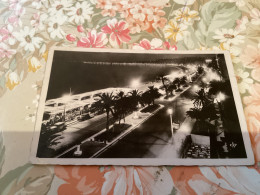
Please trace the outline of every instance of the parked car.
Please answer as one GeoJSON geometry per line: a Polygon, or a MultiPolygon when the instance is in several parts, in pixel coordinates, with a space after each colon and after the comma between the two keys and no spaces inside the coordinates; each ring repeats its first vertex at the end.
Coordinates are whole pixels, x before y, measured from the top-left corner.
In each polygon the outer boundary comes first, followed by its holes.
{"type": "Polygon", "coordinates": [[[84,113],[79,116],[77,118],[78,121],[84,121],[90,118],[91,118],[89,114],[88,113],[84,113]]]}

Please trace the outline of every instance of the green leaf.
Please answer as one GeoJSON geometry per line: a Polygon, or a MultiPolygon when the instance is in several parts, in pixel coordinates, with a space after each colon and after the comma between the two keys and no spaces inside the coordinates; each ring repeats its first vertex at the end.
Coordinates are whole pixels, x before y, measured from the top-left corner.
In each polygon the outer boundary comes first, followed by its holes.
{"type": "Polygon", "coordinates": [[[45,166],[36,166],[29,164],[25,164],[25,165],[8,172],[5,176],[0,179],[0,194],[8,195],[19,194],[47,194],[50,188],[53,179],[53,175],[49,169],[45,166]]]}
{"type": "Polygon", "coordinates": [[[178,192],[175,187],[173,187],[171,193],[168,195],[174,195],[178,194],[178,192]]]}
{"type": "Polygon", "coordinates": [[[214,0],[203,5],[200,14],[201,19],[198,23],[196,29],[195,34],[199,41],[201,45],[208,47],[211,47],[218,44],[218,40],[213,39],[214,34],[215,36],[215,31],[218,29],[225,28],[229,29],[230,28],[234,28],[236,24],[236,20],[240,18],[241,16],[241,11],[236,7],[234,3],[221,2],[217,2],[214,0]]]}
{"type": "Polygon", "coordinates": [[[1,86],[4,90],[5,86],[5,75],[2,75],[2,77],[0,77],[0,88],[1,86]]]}
{"type": "Polygon", "coordinates": [[[165,167],[169,172],[172,168],[173,169],[174,166],[165,166],[165,167]]]}
{"type": "Polygon", "coordinates": [[[0,132],[0,175],[1,173],[1,172],[4,161],[5,147],[3,141],[3,137],[1,129],[0,132]]]}
{"type": "Polygon", "coordinates": [[[10,63],[9,67],[13,72],[15,70],[16,66],[16,58],[14,57],[12,61],[10,63]]]}
{"type": "Polygon", "coordinates": [[[141,39],[148,38],[146,37],[145,37],[144,33],[137,33],[139,34],[131,35],[131,40],[127,43],[129,44],[138,43],[141,39]]]}
{"type": "Polygon", "coordinates": [[[189,26],[187,30],[188,31],[184,36],[184,43],[189,50],[196,49],[194,48],[199,48],[198,40],[196,36],[195,35],[194,30],[192,26],[189,26]]]}
{"type": "Polygon", "coordinates": [[[110,17],[106,17],[98,16],[96,20],[94,21],[95,20],[92,21],[94,26],[97,27],[98,25],[98,29],[104,26],[105,24],[106,26],[106,22],[109,18],[110,20],[110,17]]]}
{"type": "Polygon", "coordinates": [[[178,41],[176,45],[179,51],[180,50],[187,50],[188,49],[185,43],[184,44],[184,40],[180,40],[182,41],[178,41]]]}

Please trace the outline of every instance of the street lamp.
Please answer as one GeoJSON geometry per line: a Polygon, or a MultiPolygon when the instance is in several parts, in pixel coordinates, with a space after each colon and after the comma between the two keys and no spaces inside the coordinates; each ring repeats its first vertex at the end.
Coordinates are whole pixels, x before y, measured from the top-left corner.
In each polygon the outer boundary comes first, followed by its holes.
{"type": "Polygon", "coordinates": [[[77,145],[76,151],[74,152],[74,156],[81,156],[82,154],[82,150],[80,149],[80,145],[77,145]]]}
{"type": "Polygon", "coordinates": [[[173,130],[172,119],[173,109],[169,108],[168,111],[168,113],[170,117],[170,123],[172,138],[172,145],[174,143],[173,130]]]}
{"type": "Polygon", "coordinates": [[[216,100],[219,102],[221,102],[225,100],[226,98],[225,94],[224,94],[221,92],[219,92],[216,97],[216,100]]]}

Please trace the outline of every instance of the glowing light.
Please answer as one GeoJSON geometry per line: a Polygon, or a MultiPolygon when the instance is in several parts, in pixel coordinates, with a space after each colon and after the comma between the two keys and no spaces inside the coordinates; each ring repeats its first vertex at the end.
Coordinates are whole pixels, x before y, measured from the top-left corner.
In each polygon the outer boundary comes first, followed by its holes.
{"type": "Polygon", "coordinates": [[[70,100],[71,98],[72,97],[68,94],[66,94],[62,96],[62,99],[66,102],[70,100]]]}
{"type": "Polygon", "coordinates": [[[173,113],[173,109],[170,108],[167,110],[168,114],[172,115],[173,113]]]}
{"type": "Polygon", "coordinates": [[[207,78],[205,77],[203,77],[202,80],[205,84],[207,82],[207,78]]]}
{"type": "Polygon", "coordinates": [[[194,91],[197,91],[201,88],[197,85],[194,85],[193,88],[194,91]]]}
{"type": "Polygon", "coordinates": [[[206,76],[209,81],[214,81],[212,80],[220,81],[221,79],[221,78],[217,72],[210,70],[209,69],[207,76],[206,76]]]}
{"type": "Polygon", "coordinates": [[[219,102],[224,101],[226,99],[226,95],[220,92],[219,92],[216,97],[216,100],[219,102]]]}
{"type": "Polygon", "coordinates": [[[131,86],[132,88],[136,88],[140,86],[140,79],[135,79],[131,81],[131,86]]]}
{"type": "Polygon", "coordinates": [[[212,62],[212,59],[206,59],[205,62],[208,63],[212,62]]]}

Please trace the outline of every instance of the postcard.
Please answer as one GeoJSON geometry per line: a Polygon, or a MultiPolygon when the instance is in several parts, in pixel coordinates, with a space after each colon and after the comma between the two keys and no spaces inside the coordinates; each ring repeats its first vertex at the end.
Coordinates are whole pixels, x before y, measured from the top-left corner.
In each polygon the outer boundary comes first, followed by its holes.
{"type": "Polygon", "coordinates": [[[143,165],[147,166],[170,165],[251,165],[254,161],[250,140],[235,76],[229,52],[225,51],[165,51],[161,50],[145,51],[109,49],[98,49],[64,48],[55,47],[50,50],[36,119],[35,131],[31,148],[31,162],[37,164],[110,165],[143,165]]]}

